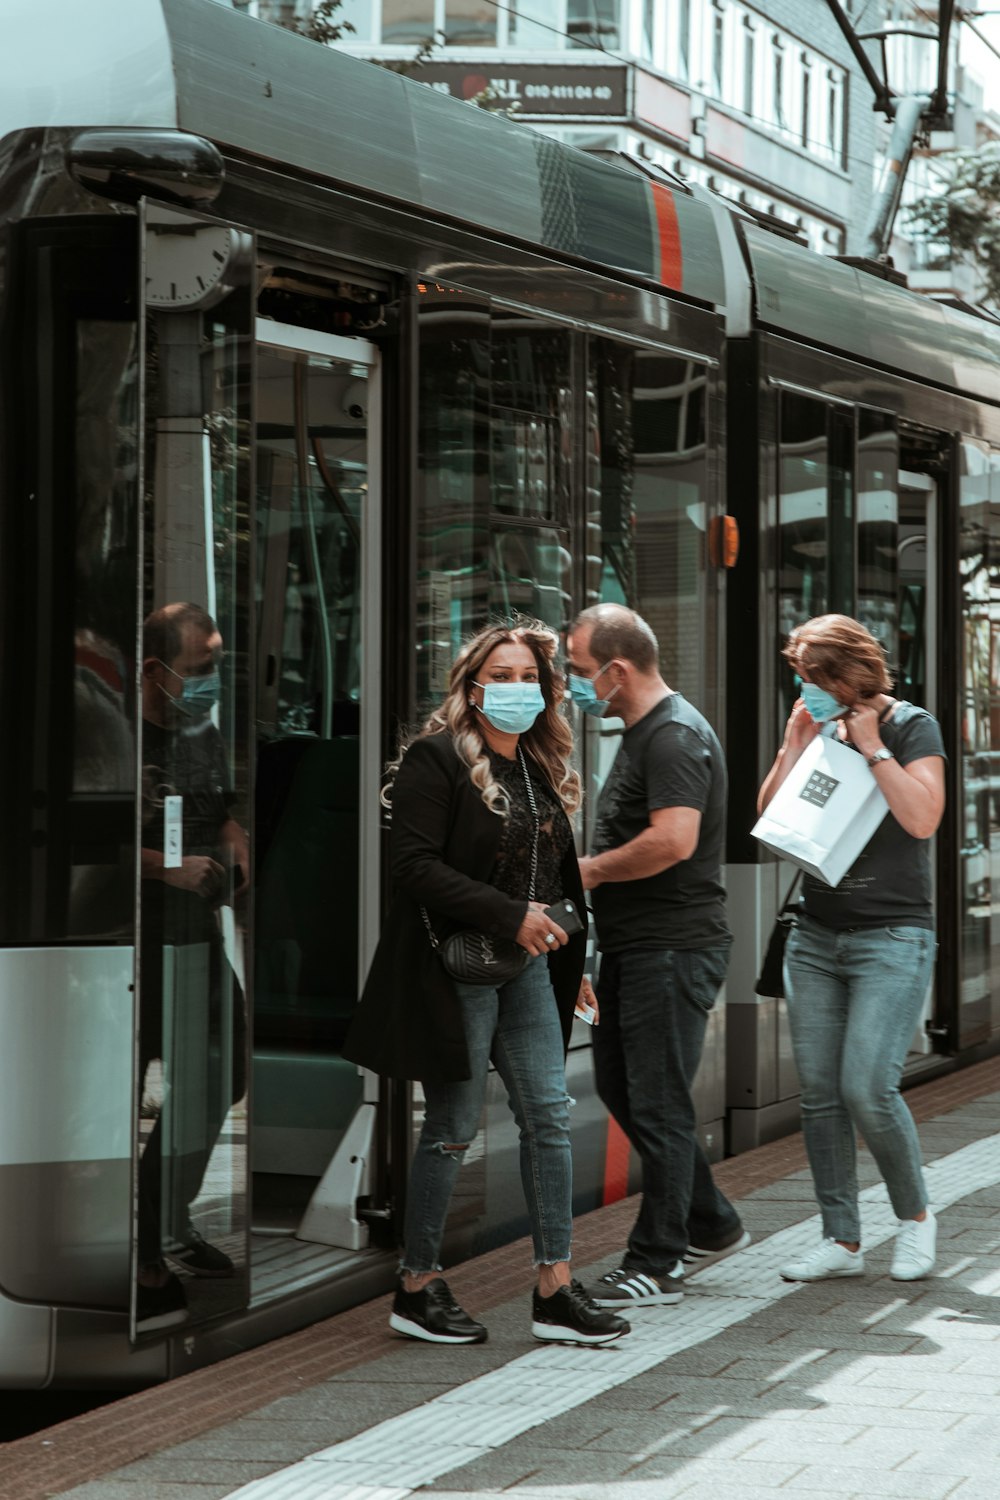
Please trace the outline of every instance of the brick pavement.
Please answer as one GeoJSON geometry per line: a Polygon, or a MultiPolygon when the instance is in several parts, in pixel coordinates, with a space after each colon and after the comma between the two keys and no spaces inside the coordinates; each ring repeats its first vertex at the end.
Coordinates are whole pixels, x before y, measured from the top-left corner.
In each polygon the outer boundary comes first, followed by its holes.
{"type": "MultiPolygon", "coordinates": [[[[888,1249],[875,1250],[865,1281],[808,1287],[591,1400],[441,1476],[429,1492],[444,1497],[513,1493],[552,1500],[671,1497],[753,1500],[755,1493],[942,1496],[950,1500],[978,1500],[1000,1460],[988,1420],[1000,1391],[1000,1189],[993,1186],[963,1198],[943,1214],[940,1273],[931,1281],[902,1287],[887,1280],[888,1249]]],[[[439,1397],[460,1381],[494,1373],[525,1352],[527,1256],[524,1244],[492,1252],[450,1274],[461,1300],[490,1313],[491,1344],[457,1353],[392,1341],[384,1329],[385,1298],[277,1342],[11,1445],[0,1458],[0,1496],[14,1500],[65,1494],[76,1500],[210,1499],[439,1397]]],[[[799,1136],[722,1163],[717,1174],[758,1239],[811,1216],[814,1207],[799,1136]]],[[[1000,1062],[991,1061],[908,1093],[930,1161],[1000,1130],[1000,1062]]],[[[634,1208],[627,1201],[578,1220],[575,1249],[580,1266],[614,1260],[634,1208]]]]}

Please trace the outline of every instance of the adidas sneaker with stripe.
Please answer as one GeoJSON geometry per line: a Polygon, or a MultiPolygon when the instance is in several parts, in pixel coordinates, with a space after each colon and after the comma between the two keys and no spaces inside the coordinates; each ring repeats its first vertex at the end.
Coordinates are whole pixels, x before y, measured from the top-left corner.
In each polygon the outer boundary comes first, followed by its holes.
{"type": "Polygon", "coordinates": [[[739,1225],[724,1242],[708,1246],[698,1246],[689,1244],[682,1259],[686,1275],[691,1275],[747,1247],[751,1242],[751,1234],[739,1225]]]}
{"type": "Polygon", "coordinates": [[[674,1304],[682,1300],[683,1267],[678,1261],[671,1270],[658,1276],[623,1266],[604,1275],[593,1288],[592,1297],[599,1307],[613,1307],[674,1304]]]}

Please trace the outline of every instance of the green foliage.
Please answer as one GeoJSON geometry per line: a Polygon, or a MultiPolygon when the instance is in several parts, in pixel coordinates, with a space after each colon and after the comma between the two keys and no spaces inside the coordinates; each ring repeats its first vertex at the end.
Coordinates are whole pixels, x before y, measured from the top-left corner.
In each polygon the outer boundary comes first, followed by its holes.
{"type": "Polygon", "coordinates": [[[343,0],[320,0],[308,18],[296,18],[293,29],[302,35],[325,44],[335,43],[345,35],[355,33],[355,26],[348,20],[337,21],[333,18],[341,7],[343,0]]]}
{"type": "Polygon", "coordinates": [[[908,212],[908,227],[922,237],[947,246],[952,256],[972,263],[982,277],[984,292],[982,300],[1000,306],[1000,145],[990,144],[975,152],[954,153],[950,164],[951,170],[944,190],[940,195],[926,196],[912,204],[908,212]]]}

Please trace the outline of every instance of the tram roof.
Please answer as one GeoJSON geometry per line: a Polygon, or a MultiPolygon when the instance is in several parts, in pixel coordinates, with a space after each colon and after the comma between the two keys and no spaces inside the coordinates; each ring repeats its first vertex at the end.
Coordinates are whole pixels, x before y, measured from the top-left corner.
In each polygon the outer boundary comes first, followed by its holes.
{"type": "MultiPolygon", "coordinates": [[[[92,8],[73,0],[49,0],[45,7],[20,6],[5,18],[0,97],[0,137],[23,128],[101,126],[175,128],[205,136],[222,147],[485,230],[650,279],[721,310],[742,303],[732,278],[746,276],[730,253],[724,262],[718,218],[708,194],[689,195],[576,150],[517,123],[451,99],[419,83],[208,0],[104,0],[92,8]]],[[[759,324],[945,386],[1000,402],[1000,336],[992,326],[798,246],[742,220],[759,324]]]]}

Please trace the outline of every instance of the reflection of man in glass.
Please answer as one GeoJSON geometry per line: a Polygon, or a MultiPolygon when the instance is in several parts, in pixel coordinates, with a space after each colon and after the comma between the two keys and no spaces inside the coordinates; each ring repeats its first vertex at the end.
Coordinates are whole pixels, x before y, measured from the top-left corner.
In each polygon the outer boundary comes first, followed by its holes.
{"type": "Polygon", "coordinates": [[[138,1320],[145,1330],[183,1320],[187,1304],[181,1281],[166,1267],[165,1258],[196,1276],[223,1277],[235,1273],[231,1258],[196,1231],[189,1212],[229,1105],[241,1097],[245,1089],[243,996],[228,972],[219,926],[218,907],[248,889],[249,852],[246,834],[230,813],[233,796],[224,740],[211,716],[219,697],[222,638],[212,617],[194,603],[171,603],[151,613],[144,624],[142,681],[144,822],[141,854],[142,894],[140,1078],[153,1058],[163,1059],[172,1123],[169,1141],[164,1139],[162,1114],[146,1142],[139,1170],[139,1225],[138,1320]],[[169,1155],[170,1179],[164,1192],[165,1160],[169,1155]],[[227,1014],[226,993],[234,996],[227,1014]]]}

